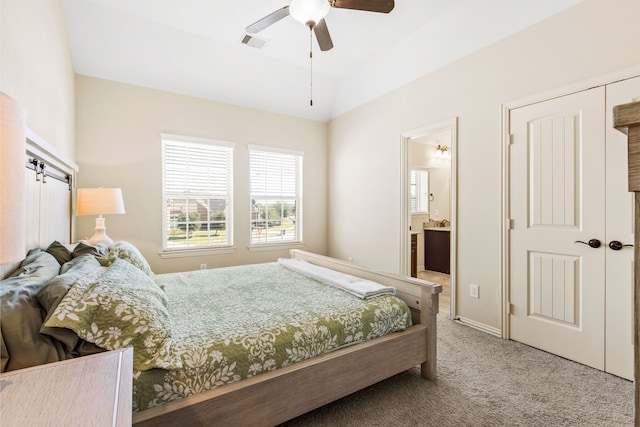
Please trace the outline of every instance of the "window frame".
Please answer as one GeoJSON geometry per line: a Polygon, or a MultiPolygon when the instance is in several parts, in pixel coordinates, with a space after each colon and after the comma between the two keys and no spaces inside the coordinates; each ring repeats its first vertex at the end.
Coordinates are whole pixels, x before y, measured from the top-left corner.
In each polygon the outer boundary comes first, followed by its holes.
{"type": "MultiPolygon", "coordinates": [[[[166,258],[201,255],[213,252],[230,253],[234,251],[234,212],[233,208],[234,200],[234,184],[233,180],[235,143],[226,141],[172,134],[162,133],[161,138],[162,170],[162,248],[161,257],[166,258]],[[226,159],[227,193],[223,198],[220,194],[201,192],[203,193],[192,193],[195,195],[200,194],[209,200],[224,198],[226,202],[225,211],[225,219],[226,243],[178,247],[168,247],[169,219],[167,209],[167,204],[171,197],[180,199],[180,194],[167,191],[167,159],[166,146],[171,143],[175,145],[192,146],[207,150],[206,146],[227,149],[226,159]]],[[[213,231],[209,228],[207,238],[210,239],[213,231]]]]}
{"type": "Polygon", "coordinates": [[[274,246],[295,246],[303,243],[303,182],[304,152],[302,151],[258,145],[248,145],[249,173],[249,198],[250,202],[249,213],[249,249],[254,250],[267,249],[274,246]],[[285,200],[295,202],[295,210],[294,223],[295,235],[294,239],[288,240],[281,238],[270,241],[267,235],[265,242],[259,241],[254,241],[254,201],[256,193],[253,192],[252,183],[253,170],[252,165],[252,153],[254,152],[284,156],[293,156],[296,162],[295,191],[295,197],[273,196],[269,196],[266,194],[262,194],[261,200],[270,200],[284,204],[285,200]]]}

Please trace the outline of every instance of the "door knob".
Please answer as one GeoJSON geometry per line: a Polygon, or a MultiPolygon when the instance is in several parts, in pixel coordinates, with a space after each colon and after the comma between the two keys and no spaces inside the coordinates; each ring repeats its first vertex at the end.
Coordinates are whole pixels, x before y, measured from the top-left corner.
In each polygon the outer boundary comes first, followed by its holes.
{"type": "Polygon", "coordinates": [[[624,247],[633,247],[633,245],[631,244],[624,244],[619,241],[615,240],[609,243],[609,248],[616,251],[620,250],[624,247]]]}
{"type": "Polygon", "coordinates": [[[591,239],[587,242],[581,241],[576,241],[573,243],[581,243],[589,246],[592,248],[597,248],[601,246],[601,244],[600,240],[596,239],[591,239]]]}

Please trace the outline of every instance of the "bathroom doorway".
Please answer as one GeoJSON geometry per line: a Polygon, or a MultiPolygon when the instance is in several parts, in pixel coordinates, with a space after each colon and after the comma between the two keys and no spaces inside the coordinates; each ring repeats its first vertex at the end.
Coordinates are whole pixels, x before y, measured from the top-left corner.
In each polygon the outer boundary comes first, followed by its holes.
{"type": "Polygon", "coordinates": [[[448,313],[453,317],[455,313],[456,239],[456,164],[455,160],[457,145],[457,118],[448,120],[403,133],[402,138],[402,157],[403,185],[402,192],[401,257],[402,275],[411,273],[419,278],[438,283],[443,286],[443,291],[440,295],[440,310],[448,313]]]}

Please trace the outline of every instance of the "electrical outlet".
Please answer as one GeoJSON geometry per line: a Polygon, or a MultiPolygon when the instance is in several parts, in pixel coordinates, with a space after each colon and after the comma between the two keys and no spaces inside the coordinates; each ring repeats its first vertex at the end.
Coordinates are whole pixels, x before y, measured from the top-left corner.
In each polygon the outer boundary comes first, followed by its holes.
{"type": "Polygon", "coordinates": [[[470,284],[470,296],[474,298],[479,298],[479,286],[476,284],[470,284]]]}
{"type": "Polygon", "coordinates": [[[201,265],[200,263],[200,269],[202,270],[207,269],[207,265],[206,263],[202,263],[201,265]]]}

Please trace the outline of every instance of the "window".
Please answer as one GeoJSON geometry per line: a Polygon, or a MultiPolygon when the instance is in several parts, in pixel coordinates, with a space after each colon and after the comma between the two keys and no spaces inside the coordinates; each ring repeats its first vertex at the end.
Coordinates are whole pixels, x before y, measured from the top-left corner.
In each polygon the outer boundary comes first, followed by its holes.
{"type": "Polygon", "coordinates": [[[163,197],[164,211],[163,224],[163,250],[183,250],[202,249],[229,246],[233,244],[232,227],[232,181],[233,143],[170,135],[162,135],[163,165],[163,197]]]}
{"type": "Polygon", "coordinates": [[[297,152],[271,149],[262,147],[250,146],[250,193],[251,201],[250,222],[251,226],[250,243],[254,245],[301,241],[302,220],[302,154],[297,152]]]}
{"type": "Polygon", "coordinates": [[[410,177],[411,212],[412,214],[423,213],[425,214],[429,212],[428,205],[428,198],[429,178],[428,171],[424,170],[412,169],[410,177]]]}

